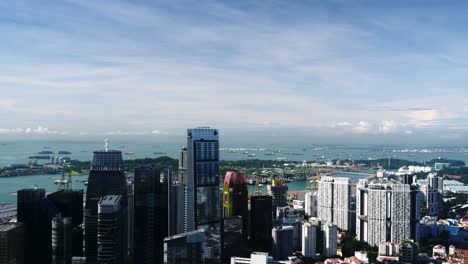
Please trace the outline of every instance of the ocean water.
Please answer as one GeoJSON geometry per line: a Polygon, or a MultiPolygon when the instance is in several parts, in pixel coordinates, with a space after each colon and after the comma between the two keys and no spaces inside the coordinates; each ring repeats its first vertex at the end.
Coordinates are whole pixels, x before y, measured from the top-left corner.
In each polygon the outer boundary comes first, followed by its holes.
{"type": "MultiPolygon", "coordinates": [[[[231,148],[231,150],[224,150],[220,152],[220,158],[225,160],[262,159],[267,160],[283,158],[294,161],[314,160],[318,157],[325,158],[320,160],[336,159],[341,157],[345,159],[351,156],[353,159],[384,158],[390,155],[394,158],[398,158],[423,162],[437,157],[462,160],[468,164],[468,155],[461,153],[393,153],[391,148],[377,147],[329,146],[318,147],[314,146],[283,146],[279,145],[251,146],[247,147],[240,145],[220,145],[221,148],[231,148]],[[255,154],[255,157],[247,157],[246,151],[250,154],[255,154]],[[264,155],[268,153],[275,152],[275,155],[264,155]],[[293,153],[302,155],[291,155],[293,153]]],[[[34,155],[43,150],[48,150],[56,153],[60,150],[72,152],[72,155],[62,155],[83,161],[90,160],[92,156],[92,151],[104,149],[104,141],[28,141],[4,142],[0,141],[0,168],[9,164],[25,163],[29,161],[28,157],[34,155]]],[[[166,156],[178,158],[180,149],[185,144],[179,143],[128,141],[112,141],[109,148],[123,151],[124,159],[132,159],[150,157],[159,157],[153,152],[166,152],[166,156]]],[[[23,188],[35,187],[44,188],[49,192],[55,191],[57,187],[54,182],[60,175],[33,175],[4,178],[0,178],[0,202],[16,202],[16,197],[9,194],[23,188]]],[[[290,191],[305,190],[306,182],[294,182],[288,184],[290,191]]],[[[73,181],[73,188],[80,189],[86,189],[81,181],[87,176],[74,176],[73,181]]],[[[341,174],[336,176],[350,177],[352,181],[366,176],[341,174]]],[[[266,192],[266,187],[261,191],[266,192]]],[[[253,186],[249,188],[253,192],[253,186]]]]}

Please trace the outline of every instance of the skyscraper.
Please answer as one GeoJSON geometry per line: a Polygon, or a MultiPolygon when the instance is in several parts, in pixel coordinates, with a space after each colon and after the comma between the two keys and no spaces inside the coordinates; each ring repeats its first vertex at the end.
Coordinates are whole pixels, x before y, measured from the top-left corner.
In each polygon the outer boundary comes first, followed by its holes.
{"type": "Polygon", "coordinates": [[[317,232],[320,232],[320,229],[317,229],[317,226],[310,222],[309,222],[304,221],[302,227],[302,254],[307,258],[311,258],[315,257],[317,250],[316,252],[317,246],[317,232]]]}
{"type": "MultiPolygon", "coordinates": [[[[185,232],[185,209],[186,191],[186,187],[181,181],[183,173],[183,166],[181,166],[181,161],[179,161],[179,175],[177,179],[174,178],[172,172],[168,174],[168,203],[169,209],[168,214],[168,236],[183,233],[185,232]]],[[[184,159],[182,156],[180,160],[184,159]]]]}
{"type": "Polygon", "coordinates": [[[98,247],[97,254],[97,263],[102,263],[123,264],[127,263],[127,241],[125,236],[127,216],[124,212],[123,203],[123,196],[119,195],[108,195],[101,198],[98,204],[98,225],[97,232],[98,236],[97,243],[98,247]]]}
{"type": "Polygon", "coordinates": [[[337,252],[337,234],[338,236],[337,230],[337,226],[333,223],[325,223],[323,227],[323,233],[324,231],[323,240],[323,257],[331,257],[336,256],[337,252]]]}
{"type": "Polygon", "coordinates": [[[270,196],[272,196],[272,210],[275,212],[278,207],[283,207],[288,205],[287,202],[287,194],[288,188],[281,179],[275,179],[274,181],[273,179],[271,185],[268,185],[268,191],[270,196]]]}
{"type": "Polygon", "coordinates": [[[293,253],[293,226],[280,226],[272,229],[272,255],[275,260],[281,260],[285,259],[293,253]]]}
{"type": "Polygon", "coordinates": [[[392,242],[399,243],[410,238],[411,216],[411,204],[410,186],[406,184],[376,180],[370,183],[366,180],[359,180],[356,197],[357,199],[356,232],[358,240],[364,241],[368,242],[371,246],[376,246],[381,242],[392,242]]]}
{"type": "MultiPolygon", "coordinates": [[[[98,203],[103,196],[110,195],[119,195],[123,197],[120,200],[120,205],[125,216],[123,220],[125,224],[124,237],[125,248],[127,248],[127,180],[124,171],[122,156],[120,151],[107,150],[105,151],[94,151],[88,181],[86,197],[85,216],[85,247],[87,263],[92,264],[96,264],[98,247],[97,249],[98,207],[98,203]]],[[[125,258],[127,255],[127,250],[125,250],[125,258]]]]}
{"type": "Polygon", "coordinates": [[[321,178],[319,183],[318,198],[318,217],[325,222],[334,222],[340,229],[347,230],[353,229],[353,225],[351,205],[351,186],[349,178],[348,178],[326,176],[321,178]]]}
{"type": "Polygon", "coordinates": [[[224,179],[223,194],[223,214],[224,218],[230,218],[236,216],[242,216],[242,227],[243,237],[246,241],[247,237],[248,223],[248,193],[247,182],[245,172],[239,171],[227,171],[224,179]]]}
{"type": "Polygon", "coordinates": [[[195,264],[199,264],[204,263],[203,256],[203,244],[205,240],[205,233],[204,229],[200,229],[193,231],[179,234],[165,238],[164,243],[164,263],[170,264],[174,263],[195,264]]]}
{"type": "Polygon", "coordinates": [[[25,231],[23,223],[0,223],[0,264],[9,264],[13,263],[18,264],[24,264],[25,253],[24,248],[24,238],[25,240],[24,231],[25,231]]]}
{"type": "Polygon", "coordinates": [[[207,232],[206,250],[205,251],[207,261],[213,261],[218,262],[221,255],[221,217],[220,194],[219,186],[220,182],[219,171],[219,137],[217,129],[205,128],[187,129],[187,137],[186,176],[184,176],[184,182],[187,188],[186,203],[186,216],[187,230],[191,231],[202,228],[207,232]]]}
{"type": "Polygon", "coordinates": [[[25,240],[24,254],[25,258],[25,263],[31,263],[46,264],[51,263],[51,220],[53,216],[47,209],[47,201],[45,198],[45,189],[22,189],[17,192],[17,221],[23,223],[25,228],[25,232],[24,236],[25,240]]]}
{"type": "Polygon", "coordinates": [[[315,191],[313,192],[307,192],[305,195],[305,214],[313,217],[317,217],[317,203],[318,199],[317,192],[315,191]]]}
{"type": "Polygon", "coordinates": [[[168,234],[168,203],[167,184],[160,181],[160,171],[150,167],[141,167],[135,168],[134,175],[134,213],[134,259],[133,263],[162,263],[164,254],[163,249],[164,243],[164,239],[168,234]]]}
{"type": "Polygon", "coordinates": [[[72,223],[72,217],[62,217],[60,212],[52,220],[52,264],[70,264],[72,259],[72,223]]]}
{"type": "Polygon", "coordinates": [[[428,215],[431,216],[438,216],[441,210],[442,210],[443,202],[442,198],[443,182],[443,178],[438,176],[436,173],[430,173],[427,177],[427,203],[428,215]]]}
{"type": "Polygon", "coordinates": [[[72,234],[71,232],[72,240],[71,244],[72,248],[72,256],[83,256],[83,230],[81,226],[83,219],[83,190],[62,190],[47,195],[47,200],[57,209],[57,213],[61,213],[60,214],[62,218],[70,218],[71,220],[72,234]]]}
{"type": "Polygon", "coordinates": [[[272,224],[272,197],[268,195],[252,195],[251,198],[250,226],[250,240],[251,246],[254,251],[268,252],[271,251],[272,240],[271,236],[272,224]]]}

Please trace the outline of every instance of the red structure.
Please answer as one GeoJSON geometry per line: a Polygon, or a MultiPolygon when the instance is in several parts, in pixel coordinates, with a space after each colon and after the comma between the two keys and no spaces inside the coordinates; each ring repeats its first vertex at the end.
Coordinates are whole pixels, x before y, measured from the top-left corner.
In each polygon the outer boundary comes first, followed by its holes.
{"type": "Polygon", "coordinates": [[[242,216],[243,228],[244,237],[247,233],[248,222],[248,192],[247,181],[245,172],[241,171],[227,171],[224,179],[223,194],[223,214],[224,218],[230,218],[236,216],[242,216]]]}

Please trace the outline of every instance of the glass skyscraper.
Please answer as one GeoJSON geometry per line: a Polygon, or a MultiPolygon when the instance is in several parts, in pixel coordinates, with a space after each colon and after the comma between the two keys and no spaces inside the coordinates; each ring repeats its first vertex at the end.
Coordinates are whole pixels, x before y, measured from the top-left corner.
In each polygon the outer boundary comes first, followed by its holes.
{"type": "Polygon", "coordinates": [[[183,179],[187,189],[186,204],[186,221],[187,231],[193,231],[201,228],[207,231],[207,239],[204,245],[205,260],[208,262],[212,261],[219,262],[221,251],[221,217],[220,194],[219,159],[219,137],[217,129],[205,128],[187,129],[186,174],[183,179]]]}
{"type": "MultiPolygon", "coordinates": [[[[124,233],[125,238],[123,242],[127,248],[127,180],[124,171],[122,156],[120,151],[108,150],[110,151],[95,151],[92,159],[86,195],[85,218],[85,253],[88,264],[95,264],[97,261],[97,255],[98,247],[97,243],[98,205],[101,197],[108,195],[122,195],[121,202],[122,212],[125,216],[123,220],[125,228],[124,233]]],[[[124,253],[126,258],[127,252],[124,253]]]]}

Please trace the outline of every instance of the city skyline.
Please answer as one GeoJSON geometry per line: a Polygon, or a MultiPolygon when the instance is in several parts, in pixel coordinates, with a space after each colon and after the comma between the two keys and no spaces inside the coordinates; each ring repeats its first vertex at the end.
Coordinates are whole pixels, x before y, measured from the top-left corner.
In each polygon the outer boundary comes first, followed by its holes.
{"type": "Polygon", "coordinates": [[[371,141],[451,143],[466,139],[467,90],[464,86],[466,38],[463,33],[468,5],[456,1],[448,5],[433,1],[421,3],[396,2],[388,3],[330,1],[306,4],[285,2],[256,3],[248,2],[186,2],[168,3],[70,0],[66,1],[32,1],[0,3],[0,32],[6,37],[0,49],[4,71],[0,77],[0,86],[4,87],[0,101],[0,135],[4,138],[81,138],[115,136],[168,138],[181,136],[184,127],[210,126],[219,128],[222,133],[260,138],[266,134],[273,141],[293,135],[300,140],[310,139],[371,141]]]}

